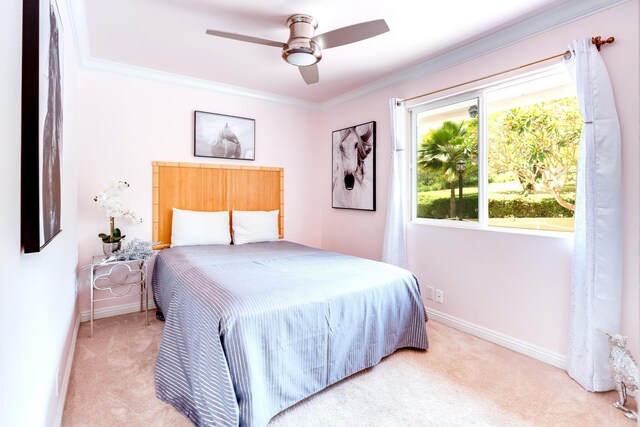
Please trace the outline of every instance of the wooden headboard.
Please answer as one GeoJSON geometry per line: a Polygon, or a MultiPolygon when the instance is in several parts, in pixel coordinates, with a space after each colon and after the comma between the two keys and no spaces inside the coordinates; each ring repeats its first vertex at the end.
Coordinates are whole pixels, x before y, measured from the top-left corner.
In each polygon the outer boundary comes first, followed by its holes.
{"type": "Polygon", "coordinates": [[[279,210],[279,237],[284,238],[284,168],[167,162],[153,161],[153,240],[168,246],[171,242],[172,208],[201,211],[262,210],[279,210]]]}

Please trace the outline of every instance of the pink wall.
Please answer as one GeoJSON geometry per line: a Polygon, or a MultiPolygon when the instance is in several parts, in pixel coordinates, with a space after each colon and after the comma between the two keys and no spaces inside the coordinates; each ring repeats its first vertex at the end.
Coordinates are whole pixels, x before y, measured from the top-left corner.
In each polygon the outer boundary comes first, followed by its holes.
{"type": "MultiPolygon", "coordinates": [[[[23,254],[20,249],[20,177],[21,31],[22,5],[21,0],[4,0],[0,6],[0,25],[3,35],[0,39],[0,126],[2,130],[2,154],[0,158],[0,216],[2,223],[0,230],[0,268],[2,272],[0,287],[3,302],[0,314],[0,425],[7,426],[29,425],[34,426],[55,425],[57,412],[62,410],[62,381],[56,389],[56,377],[63,379],[71,346],[71,339],[77,315],[76,304],[76,276],[77,254],[76,141],[74,133],[74,121],[76,102],[74,81],[78,66],[70,30],[64,33],[64,141],[62,155],[62,231],[41,253],[23,254]]],[[[70,28],[65,1],[60,1],[59,5],[65,30],[70,28]]]]}
{"type": "MultiPolygon", "coordinates": [[[[70,335],[77,315],[76,301],[84,311],[89,308],[86,271],[76,269],[102,250],[96,234],[106,229],[106,220],[91,199],[112,180],[125,179],[133,184],[127,195],[127,203],[145,219],[143,225],[119,224],[130,238],[151,239],[151,160],[207,162],[192,156],[192,110],[197,109],[255,118],[257,123],[257,161],[243,164],[284,166],[285,170],[285,231],[287,239],[379,260],[382,248],[390,154],[388,98],[407,97],[507,68],[561,51],[572,38],[595,35],[616,35],[616,44],[602,51],[613,81],[623,134],[624,248],[623,333],[630,335],[630,350],[639,355],[638,328],[639,191],[638,112],[639,104],[638,1],[632,1],[434,75],[321,112],[305,110],[189,88],[78,69],[70,30],[65,34],[65,114],[63,174],[63,232],[40,254],[21,255],[19,230],[20,88],[21,0],[10,0],[1,2],[0,75],[0,127],[3,131],[3,154],[0,159],[1,197],[0,257],[3,274],[0,290],[6,303],[0,313],[0,425],[53,425],[61,386],[55,387],[56,377],[62,378],[70,348],[70,335]],[[330,186],[331,130],[376,119],[378,138],[378,210],[374,213],[331,209],[330,186]],[[81,288],[76,300],[76,286],[81,288]]],[[[567,239],[418,225],[408,226],[410,266],[424,285],[436,286],[445,291],[445,305],[427,305],[467,321],[564,354],[569,298],[570,243],[567,239]],[[466,270],[459,267],[453,252],[465,259],[466,270]]],[[[70,29],[64,0],[60,2],[66,29],[70,29]]]]}
{"type": "MultiPolygon", "coordinates": [[[[632,1],[429,76],[340,105],[325,111],[317,144],[322,147],[326,166],[322,170],[322,183],[330,183],[331,145],[327,136],[333,130],[370,120],[377,120],[377,186],[378,210],[374,213],[331,209],[330,193],[324,191],[321,203],[323,227],[322,244],[324,248],[376,259],[381,258],[386,212],[390,151],[388,98],[406,98],[476,78],[562,52],[572,39],[595,35],[616,36],[616,43],[603,49],[602,54],[611,76],[622,130],[623,145],[624,245],[623,322],[622,333],[629,335],[629,346],[635,354],[640,353],[638,308],[639,258],[639,125],[639,58],[638,1],[632,1]]],[[[491,231],[460,229],[426,225],[410,224],[407,229],[408,249],[410,267],[423,286],[434,286],[444,291],[444,305],[428,301],[426,306],[471,323],[504,334],[562,355],[566,354],[567,327],[569,307],[571,252],[571,239],[491,231]]]]}
{"type": "MultiPolygon", "coordinates": [[[[78,119],[81,144],[79,154],[78,212],[79,260],[81,266],[89,263],[92,255],[101,253],[101,243],[96,234],[106,231],[108,224],[105,214],[93,203],[93,197],[113,180],[125,180],[132,186],[123,193],[125,204],[143,218],[143,224],[135,225],[123,220],[117,222],[129,240],[135,237],[150,241],[152,237],[152,173],[151,162],[155,160],[176,162],[227,163],[285,167],[285,238],[317,247],[321,241],[321,220],[316,201],[321,189],[314,178],[318,165],[314,143],[317,111],[300,109],[267,102],[232,96],[175,85],[82,70],[79,77],[80,111],[78,119]],[[256,162],[193,157],[193,110],[205,111],[252,118],[256,120],[256,162]]],[[[89,310],[89,289],[86,269],[81,273],[79,302],[81,311],[89,310]]],[[[103,302],[97,308],[119,305],[136,299],[103,302]]]]}

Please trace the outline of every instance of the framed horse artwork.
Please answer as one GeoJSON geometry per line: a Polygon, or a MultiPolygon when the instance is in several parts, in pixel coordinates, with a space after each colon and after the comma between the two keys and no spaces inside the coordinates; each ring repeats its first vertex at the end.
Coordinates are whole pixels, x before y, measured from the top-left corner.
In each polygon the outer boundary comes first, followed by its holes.
{"type": "Polygon", "coordinates": [[[39,252],[62,231],[62,193],[63,103],[63,66],[64,62],[63,47],[64,35],[61,16],[56,0],[23,0],[23,5],[21,137],[21,238],[25,254],[39,252]]]}
{"type": "Polygon", "coordinates": [[[246,160],[255,160],[255,120],[253,119],[199,111],[194,111],[194,156],[246,160]]]}
{"type": "Polygon", "coordinates": [[[333,154],[332,169],[332,208],[376,211],[375,172],[375,145],[376,121],[369,122],[334,131],[332,135],[333,154]]]}

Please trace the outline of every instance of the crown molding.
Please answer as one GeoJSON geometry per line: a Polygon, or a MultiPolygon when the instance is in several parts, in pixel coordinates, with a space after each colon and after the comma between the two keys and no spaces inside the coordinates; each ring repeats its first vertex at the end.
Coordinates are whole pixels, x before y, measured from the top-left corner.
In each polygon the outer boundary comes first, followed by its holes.
{"type": "Polygon", "coordinates": [[[319,110],[320,104],[295,98],[287,97],[226,84],[174,74],[132,65],[93,58],[90,53],[89,38],[86,15],[85,0],[66,0],[70,11],[72,31],[74,36],[80,67],[87,70],[164,83],[178,85],[200,90],[204,90],[228,95],[244,97],[292,107],[319,110]]]}
{"type": "Polygon", "coordinates": [[[243,97],[299,108],[314,110],[325,110],[351,101],[437,72],[516,43],[531,37],[602,11],[626,3],[630,0],[575,0],[535,16],[414,66],[380,79],[349,92],[321,103],[317,103],[255,90],[130,65],[93,58],[90,53],[85,4],[85,0],[67,0],[71,18],[71,24],[80,66],[84,69],[188,87],[196,89],[243,97]]]}
{"type": "Polygon", "coordinates": [[[443,54],[412,67],[401,71],[339,96],[320,104],[320,109],[325,110],[371,94],[380,91],[391,88],[440,71],[519,42],[534,36],[627,2],[628,0],[574,0],[574,1],[535,16],[443,54]]]}
{"type": "Polygon", "coordinates": [[[79,66],[84,68],[86,60],[89,56],[89,40],[85,6],[84,0],[66,0],[67,12],[70,19],[72,33],[79,66]]]}
{"type": "Polygon", "coordinates": [[[209,81],[141,67],[131,65],[92,58],[86,58],[83,62],[83,67],[88,70],[92,71],[118,75],[150,81],[177,85],[199,90],[211,91],[222,94],[254,99],[297,108],[303,108],[313,110],[320,110],[320,104],[295,98],[287,97],[226,84],[209,81]]]}

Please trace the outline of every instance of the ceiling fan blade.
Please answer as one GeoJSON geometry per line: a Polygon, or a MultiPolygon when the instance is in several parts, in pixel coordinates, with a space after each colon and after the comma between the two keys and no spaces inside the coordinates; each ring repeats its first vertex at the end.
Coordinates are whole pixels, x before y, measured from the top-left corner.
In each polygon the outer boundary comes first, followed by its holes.
{"type": "Polygon", "coordinates": [[[314,84],[319,82],[319,70],[317,64],[315,64],[308,66],[302,66],[298,67],[299,71],[305,82],[309,85],[314,84]]]}
{"type": "Polygon", "coordinates": [[[322,48],[325,49],[336,47],[356,42],[382,34],[390,30],[384,19],[380,19],[352,25],[327,32],[313,37],[312,40],[322,48]]]}
{"type": "Polygon", "coordinates": [[[209,35],[232,39],[247,42],[270,46],[281,48],[284,48],[284,43],[269,40],[255,37],[221,31],[208,29],[206,32],[209,35]]]}

